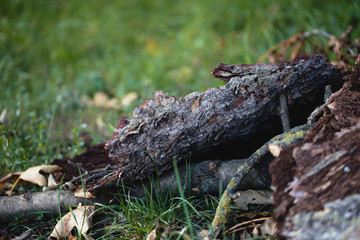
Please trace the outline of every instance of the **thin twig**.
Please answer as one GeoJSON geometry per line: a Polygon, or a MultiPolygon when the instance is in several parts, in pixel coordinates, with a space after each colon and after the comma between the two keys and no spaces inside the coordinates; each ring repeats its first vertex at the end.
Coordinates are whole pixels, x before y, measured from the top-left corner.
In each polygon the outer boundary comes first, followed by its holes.
{"type": "Polygon", "coordinates": [[[284,94],[281,94],[279,98],[280,106],[280,116],[283,128],[283,132],[285,132],[289,130],[290,128],[290,123],[288,109],[287,104],[287,100],[284,94]]]}
{"type": "MultiPolygon", "coordinates": [[[[226,229],[226,234],[230,234],[241,230],[244,228],[238,229],[237,228],[239,227],[247,224],[256,222],[265,220],[270,219],[272,219],[272,217],[264,217],[262,218],[251,220],[244,222],[238,224],[232,227],[227,230],[226,229]]],[[[246,228],[248,228],[247,226],[246,228]]]]}
{"type": "Polygon", "coordinates": [[[99,178],[104,176],[110,173],[113,173],[116,168],[112,167],[109,165],[104,168],[100,169],[96,169],[91,171],[86,172],[80,176],[76,177],[75,177],[71,180],[65,183],[62,187],[62,189],[66,188],[69,184],[72,184],[80,179],[85,177],[96,173],[101,173],[99,174],[94,175],[91,179],[98,177],[99,178]],[[95,176],[97,177],[93,177],[95,176]]]}
{"type": "Polygon", "coordinates": [[[238,187],[253,167],[257,165],[269,151],[268,145],[273,143],[281,141],[288,144],[301,141],[307,134],[311,126],[310,124],[305,124],[293,128],[286,132],[276,136],[271,139],[250,156],[244,163],[240,165],[234,176],[229,183],[220,200],[212,223],[212,228],[213,232],[209,231],[208,236],[210,239],[217,236],[220,231],[222,226],[226,223],[227,217],[230,211],[230,204],[232,200],[233,194],[237,191],[238,187]]]}

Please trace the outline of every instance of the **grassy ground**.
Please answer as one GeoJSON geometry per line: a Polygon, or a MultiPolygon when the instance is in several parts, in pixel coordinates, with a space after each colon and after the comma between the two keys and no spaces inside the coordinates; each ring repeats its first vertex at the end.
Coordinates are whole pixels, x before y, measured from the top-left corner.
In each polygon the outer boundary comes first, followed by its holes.
{"type": "Polygon", "coordinates": [[[360,4],[358,0],[340,1],[229,1],[148,1],[144,0],[122,1],[8,1],[1,2],[0,13],[0,114],[6,109],[7,113],[0,130],[0,177],[11,171],[19,171],[38,164],[49,163],[55,158],[80,153],[90,134],[93,143],[109,139],[114,126],[122,114],[130,115],[133,107],[152,96],[155,90],[162,90],[176,96],[182,96],[190,92],[202,90],[223,84],[210,76],[210,71],[219,63],[253,63],[274,44],[299,32],[317,28],[339,36],[349,24],[354,26],[354,35],[359,36],[360,4]],[[90,106],[89,103],[97,92],[103,92],[110,98],[122,99],[130,92],[137,92],[137,100],[119,109],[90,106]]]}

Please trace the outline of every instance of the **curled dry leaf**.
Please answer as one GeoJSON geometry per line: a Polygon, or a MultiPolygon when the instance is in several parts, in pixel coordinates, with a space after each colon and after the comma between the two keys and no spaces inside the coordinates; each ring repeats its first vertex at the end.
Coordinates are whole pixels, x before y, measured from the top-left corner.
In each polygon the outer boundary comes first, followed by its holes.
{"type": "Polygon", "coordinates": [[[60,168],[60,167],[56,165],[40,165],[38,166],[32,167],[21,173],[20,174],[19,179],[36,184],[40,186],[48,186],[48,182],[46,178],[45,174],[48,174],[53,173],[61,169],[60,168]]]}
{"type": "Polygon", "coordinates": [[[76,227],[83,236],[88,240],[92,240],[93,238],[89,236],[86,235],[86,234],[92,225],[92,214],[95,210],[95,206],[92,205],[88,206],[81,206],[80,202],[79,205],[75,210],[69,212],[64,216],[61,219],[56,225],[53,231],[49,237],[48,239],[54,238],[59,239],[69,237],[73,228],[76,227]]]}
{"type": "Polygon", "coordinates": [[[274,236],[276,234],[277,228],[276,222],[271,218],[270,218],[266,220],[261,224],[260,229],[263,237],[264,236],[274,236]]]}
{"type": "Polygon", "coordinates": [[[8,194],[10,197],[13,190],[17,184],[20,179],[46,188],[43,190],[54,189],[54,184],[53,177],[49,176],[50,181],[47,180],[48,175],[57,171],[61,170],[61,167],[60,167],[56,165],[41,165],[33,167],[32,167],[23,172],[11,173],[6,176],[0,180],[0,191],[8,181],[12,180],[16,181],[15,182],[8,194]]]}
{"type": "Polygon", "coordinates": [[[47,186],[45,186],[43,187],[43,191],[53,190],[58,188],[58,186],[54,177],[51,173],[50,175],[49,173],[47,186]]]}
{"type": "Polygon", "coordinates": [[[77,188],[75,192],[75,198],[97,198],[94,195],[89,192],[83,191],[85,190],[81,188],[77,188]]]}
{"type": "Polygon", "coordinates": [[[262,224],[256,224],[256,225],[253,230],[253,236],[258,237],[260,236],[265,237],[275,236],[277,230],[277,226],[275,221],[271,218],[268,218],[270,219],[266,219],[262,224]]]}

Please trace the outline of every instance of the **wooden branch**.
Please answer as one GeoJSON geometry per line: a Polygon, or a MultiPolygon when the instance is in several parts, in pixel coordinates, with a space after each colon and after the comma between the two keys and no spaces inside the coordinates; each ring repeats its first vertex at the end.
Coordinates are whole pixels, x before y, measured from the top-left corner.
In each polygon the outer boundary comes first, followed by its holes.
{"type": "Polygon", "coordinates": [[[8,223],[14,220],[14,217],[26,219],[30,220],[38,217],[41,211],[44,215],[57,216],[59,213],[59,211],[63,212],[72,206],[77,206],[81,202],[82,204],[107,203],[109,199],[104,195],[99,196],[95,199],[75,198],[74,192],[66,190],[62,190],[59,194],[59,190],[53,190],[44,192],[28,193],[22,195],[12,196],[11,197],[5,196],[0,197],[0,223],[8,223]]]}
{"type": "MultiPolygon", "coordinates": [[[[221,64],[211,72],[216,77],[230,82],[224,86],[210,89],[204,92],[195,92],[177,100],[176,98],[162,92],[156,92],[154,99],[148,100],[134,110],[133,118],[129,119],[125,118],[121,119],[113,135],[113,139],[107,142],[107,148],[110,152],[110,157],[118,161],[119,171],[112,176],[89,187],[94,189],[117,181],[118,177],[127,182],[145,178],[153,174],[157,170],[159,174],[172,167],[172,159],[179,161],[192,154],[192,158],[212,155],[215,151],[224,150],[220,154],[224,154],[230,149],[239,153],[243,151],[248,155],[251,146],[248,141],[255,137],[260,142],[279,133],[279,124],[273,120],[278,118],[275,112],[280,94],[285,95],[288,102],[289,111],[297,104],[305,104],[315,100],[317,95],[322,95],[325,84],[340,85],[341,81],[338,70],[334,66],[327,64],[324,55],[316,55],[296,59],[290,62],[282,64],[229,65],[221,64]]],[[[254,151],[261,143],[251,147],[254,151]]],[[[306,120],[307,113],[302,116],[306,120]]]]}

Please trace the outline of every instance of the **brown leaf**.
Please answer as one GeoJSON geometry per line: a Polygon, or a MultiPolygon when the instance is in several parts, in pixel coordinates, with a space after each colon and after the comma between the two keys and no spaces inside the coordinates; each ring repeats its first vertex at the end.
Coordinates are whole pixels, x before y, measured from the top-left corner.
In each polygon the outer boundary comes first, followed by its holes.
{"type": "Polygon", "coordinates": [[[8,174],[4,177],[1,179],[0,180],[0,190],[2,190],[7,183],[11,180],[12,180],[16,181],[18,178],[20,174],[21,173],[10,173],[8,174]]]}
{"type": "Polygon", "coordinates": [[[152,230],[147,237],[146,240],[155,240],[157,236],[156,229],[156,228],[152,230]]]}
{"type": "Polygon", "coordinates": [[[277,225],[275,221],[271,218],[270,218],[266,220],[261,224],[260,228],[262,236],[274,236],[276,233],[277,229],[277,225]]]}
{"type": "Polygon", "coordinates": [[[97,198],[94,195],[89,192],[83,192],[85,191],[81,188],[77,188],[75,192],[75,198],[97,198]]]}
{"type": "Polygon", "coordinates": [[[64,216],[61,219],[56,225],[53,231],[49,237],[49,239],[52,237],[58,239],[69,237],[73,228],[76,227],[83,236],[88,240],[93,240],[93,238],[89,236],[86,235],[87,232],[92,225],[92,214],[95,210],[95,206],[91,205],[87,206],[81,206],[80,202],[79,205],[76,209],[69,212],[64,216]]]}
{"type": "Polygon", "coordinates": [[[110,99],[108,95],[106,93],[102,92],[96,92],[94,95],[93,99],[92,104],[98,107],[108,108],[119,109],[120,109],[120,105],[117,99],[116,98],[112,98],[110,99]]]}
{"type": "Polygon", "coordinates": [[[130,92],[128,93],[122,98],[121,105],[125,107],[129,106],[132,103],[138,99],[138,94],[135,92],[130,92]]]}
{"type": "Polygon", "coordinates": [[[237,194],[239,197],[234,200],[235,203],[237,207],[241,210],[248,210],[248,204],[264,204],[271,203],[271,199],[272,191],[266,190],[247,190],[245,191],[238,191],[237,194]]]}
{"type": "Polygon", "coordinates": [[[19,179],[36,184],[40,186],[47,186],[48,184],[48,182],[44,173],[50,174],[60,170],[60,167],[56,165],[40,165],[38,166],[32,167],[21,173],[20,174],[19,179]]]}

